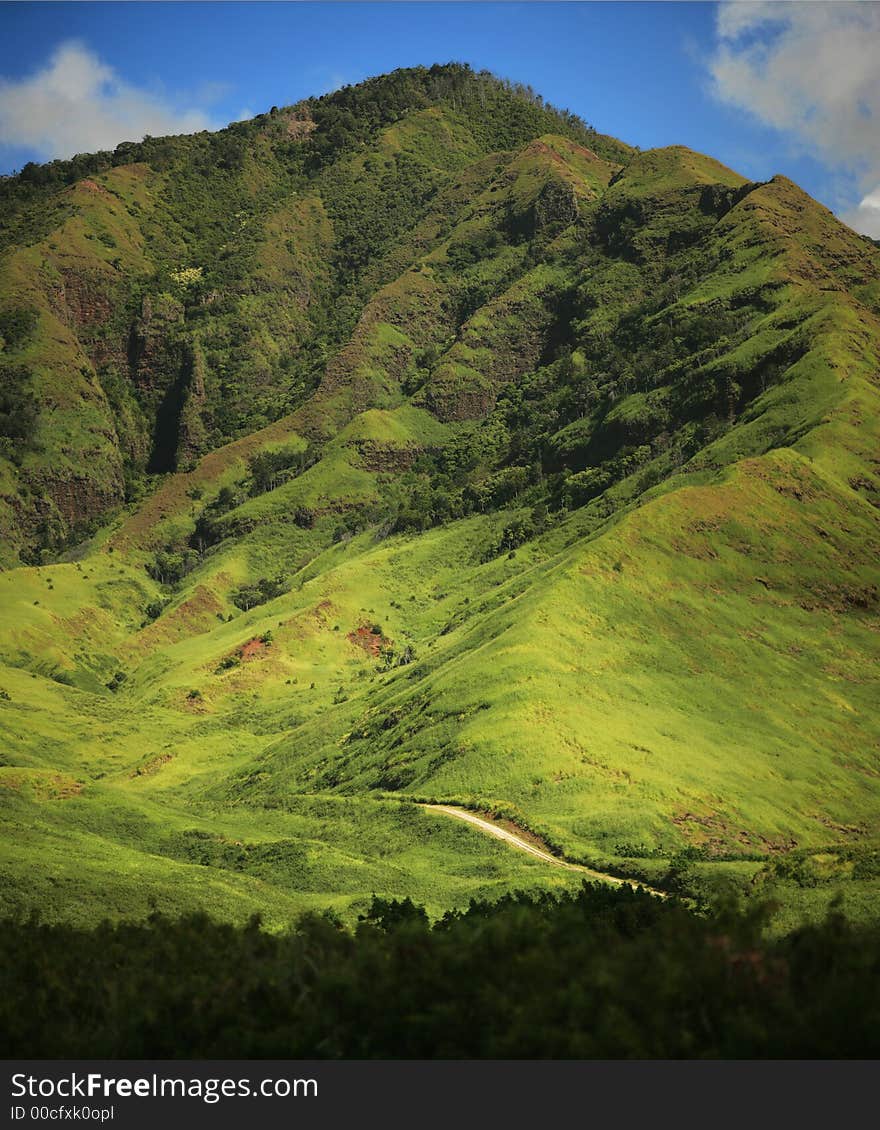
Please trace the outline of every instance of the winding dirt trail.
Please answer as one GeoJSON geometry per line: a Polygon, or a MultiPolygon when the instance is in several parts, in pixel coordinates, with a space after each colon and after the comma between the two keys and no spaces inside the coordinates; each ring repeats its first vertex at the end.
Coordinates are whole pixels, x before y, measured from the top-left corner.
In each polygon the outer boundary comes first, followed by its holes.
{"type": "Polygon", "coordinates": [[[580,872],[593,879],[616,886],[629,886],[635,889],[639,887],[660,898],[668,898],[667,894],[638,880],[619,877],[564,860],[535,845],[523,837],[500,826],[465,809],[449,805],[435,804],[421,804],[420,807],[459,819],[474,826],[484,833],[491,835],[547,863],[567,869],[580,872]]]}

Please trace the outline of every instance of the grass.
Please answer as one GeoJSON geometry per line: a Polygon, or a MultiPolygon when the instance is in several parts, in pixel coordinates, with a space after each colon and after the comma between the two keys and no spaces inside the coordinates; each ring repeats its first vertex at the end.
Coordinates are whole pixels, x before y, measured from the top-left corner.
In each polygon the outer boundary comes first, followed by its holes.
{"type": "MultiPolygon", "coordinates": [[[[528,551],[483,566],[473,561],[490,519],[474,519],[413,538],[393,538],[375,547],[368,536],[334,550],[302,588],[228,622],[151,647],[118,693],[89,694],[10,668],[4,715],[28,721],[30,733],[11,726],[13,763],[72,774],[85,788],[66,800],[8,790],[15,835],[5,861],[14,907],[31,898],[51,919],[77,907],[82,924],[102,914],[144,915],[152,900],[171,910],[193,903],[239,922],[257,907],[274,923],[322,900],[355,912],[369,892],[417,897],[434,909],[520,881],[550,883],[554,877],[466,829],[427,831],[431,819],[376,796],[379,790],[505,809],[576,859],[653,873],[686,844],[716,856],[761,859],[794,843],[822,845],[843,826],[860,840],[878,834],[868,746],[876,740],[871,624],[821,585],[833,561],[846,554],[852,588],[871,576],[871,528],[858,500],[825,495],[806,521],[788,488],[826,490],[795,456],[780,455],[738,469],[724,486],[693,487],[662,496],[596,539],[528,562],[528,551]],[[172,825],[238,844],[274,837],[299,844],[315,861],[290,889],[284,862],[230,867],[181,859],[179,845],[155,842],[158,828],[172,825]],[[375,621],[395,644],[414,640],[417,664],[383,673],[346,638],[358,625],[375,621]],[[271,630],[268,652],[220,675],[213,673],[221,656],[271,630]],[[827,536],[792,560],[817,520],[827,536]],[[818,634],[824,641],[821,664],[803,642],[818,634]],[[813,586],[816,606],[791,609],[813,586]],[[367,826],[380,861],[364,854],[367,826]],[[117,851],[119,880],[106,879],[117,851]],[[195,688],[203,696],[195,707],[185,697],[195,688]]],[[[59,573],[76,573],[57,599],[68,602],[77,586],[107,584],[68,565],[29,571],[32,587],[59,573]]]]}
{"type": "MultiPolygon", "coordinates": [[[[3,463],[3,505],[18,514],[29,481],[56,531],[35,551],[37,533],[13,522],[8,545],[47,562],[0,574],[0,802],[12,833],[3,846],[4,908],[80,925],[197,909],[238,924],[257,911],[276,930],[305,910],[329,906],[352,921],[374,895],[415,898],[433,914],[518,887],[562,889],[574,879],[413,804],[432,799],[498,812],[577,861],[713,898],[726,888],[779,901],[777,929],[819,914],[844,889],[854,917],[873,917],[875,877],[850,858],[880,842],[877,761],[877,369],[880,338],[876,251],[781,177],[757,187],[681,146],[635,156],[606,140],[541,132],[494,148],[461,108],[418,106],[308,167],[277,120],[254,121],[253,151],[203,168],[210,139],[185,139],[169,170],[135,163],[94,173],[107,193],[76,186],[58,228],[4,254],[10,291],[38,307],[40,331],[20,351],[47,397],[65,373],[72,378],[22,466],[3,463]],[[110,298],[114,255],[148,279],[152,314],[116,298],[109,330],[59,318],[35,280],[74,262],[93,306],[110,298]],[[154,477],[139,501],[154,405],[176,389],[197,416],[206,451],[189,469],[154,477]],[[318,459],[270,491],[256,494],[248,464],[256,453],[308,446],[318,459]],[[159,350],[118,388],[109,379],[132,324],[159,350]],[[146,570],[160,550],[188,554],[191,568],[172,584],[159,585],[146,570]],[[79,547],[53,554],[68,538],[79,497],[83,517],[114,516],[79,547]],[[242,611],[236,593],[261,581],[278,583],[278,596],[242,611]],[[180,268],[202,268],[204,294],[183,294],[180,268]],[[847,863],[785,871],[800,852],[847,863]],[[195,548],[196,521],[213,513],[213,537],[195,548]],[[124,444],[130,501],[121,509],[124,444]],[[127,438],[121,448],[108,439],[116,420],[127,438]],[[355,243],[365,260],[343,261],[355,243]]],[[[504,139],[521,128],[499,113],[504,139]]]]}

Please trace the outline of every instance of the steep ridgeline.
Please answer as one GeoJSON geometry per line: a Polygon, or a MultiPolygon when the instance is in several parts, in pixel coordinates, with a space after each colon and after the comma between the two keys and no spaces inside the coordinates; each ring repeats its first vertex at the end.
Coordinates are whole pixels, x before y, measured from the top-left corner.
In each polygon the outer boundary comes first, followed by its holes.
{"type": "Polygon", "coordinates": [[[701,893],[725,880],[814,912],[844,880],[853,907],[868,907],[880,868],[880,721],[878,717],[880,252],[782,176],[757,185],[686,147],[638,152],[543,104],[534,93],[452,65],[402,71],[211,134],[155,140],[24,172],[3,185],[2,394],[2,651],[3,801],[17,833],[5,847],[6,902],[57,917],[142,916],[153,900],[174,910],[200,904],[229,919],[260,909],[276,922],[306,906],[360,907],[371,892],[414,896],[436,908],[519,884],[570,885],[574,880],[411,802],[452,803],[505,815],[583,864],[701,893]]]}
{"type": "Polygon", "coordinates": [[[2,184],[0,328],[4,385],[10,389],[3,411],[2,525],[10,550],[21,549],[29,562],[72,541],[124,500],[140,496],[147,476],[192,467],[200,455],[269,424],[302,403],[317,385],[328,359],[344,346],[367,300],[400,270],[392,252],[464,169],[496,151],[499,169],[534,138],[551,131],[624,159],[630,150],[522,92],[458,65],[399,72],[338,94],[272,112],[214,134],[158,139],[46,166],[29,166],[2,184]]]}

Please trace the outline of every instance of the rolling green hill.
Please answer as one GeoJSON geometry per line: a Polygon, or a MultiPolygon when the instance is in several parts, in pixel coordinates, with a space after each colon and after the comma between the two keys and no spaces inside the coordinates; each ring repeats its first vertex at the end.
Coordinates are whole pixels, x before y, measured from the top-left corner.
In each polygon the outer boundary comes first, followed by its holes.
{"type": "Polygon", "coordinates": [[[0,522],[4,571],[0,576],[0,797],[7,826],[0,877],[3,908],[79,925],[200,909],[233,922],[257,912],[277,927],[309,908],[364,911],[373,895],[416,899],[433,913],[520,887],[572,888],[577,879],[415,803],[451,802],[511,820],[575,862],[703,897],[728,887],[780,902],[779,929],[823,910],[841,889],[854,917],[875,915],[880,839],[878,636],[880,601],[880,251],[783,177],[758,184],[683,146],[640,153],[544,103],[535,93],[456,64],[397,72],[209,134],[151,140],[24,171],[0,184],[0,522]]]}

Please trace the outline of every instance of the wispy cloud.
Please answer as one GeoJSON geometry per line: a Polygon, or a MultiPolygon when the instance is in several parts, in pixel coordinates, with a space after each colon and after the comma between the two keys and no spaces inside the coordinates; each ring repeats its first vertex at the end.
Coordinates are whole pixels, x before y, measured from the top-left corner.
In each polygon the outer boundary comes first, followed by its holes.
{"type": "Polygon", "coordinates": [[[75,153],[113,148],[122,140],[141,140],[146,134],[161,135],[191,132],[218,127],[201,109],[176,105],[167,99],[128,83],[84,44],[73,40],[60,45],[41,70],[19,80],[0,79],[0,144],[27,149],[46,159],[71,156],[75,153]]]}
{"type": "Polygon", "coordinates": [[[717,97],[756,116],[764,123],[788,134],[837,173],[848,173],[859,187],[862,200],[841,201],[841,218],[858,230],[880,238],[880,5],[854,2],[813,3],[722,0],[717,13],[717,43],[709,65],[717,97]]]}
{"type": "Polygon", "coordinates": [[[364,75],[359,78],[353,78],[333,69],[325,67],[313,67],[307,72],[309,80],[309,87],[310,93],[319,96],[332,93],[346,85],[360,80],[364,75]]]}

